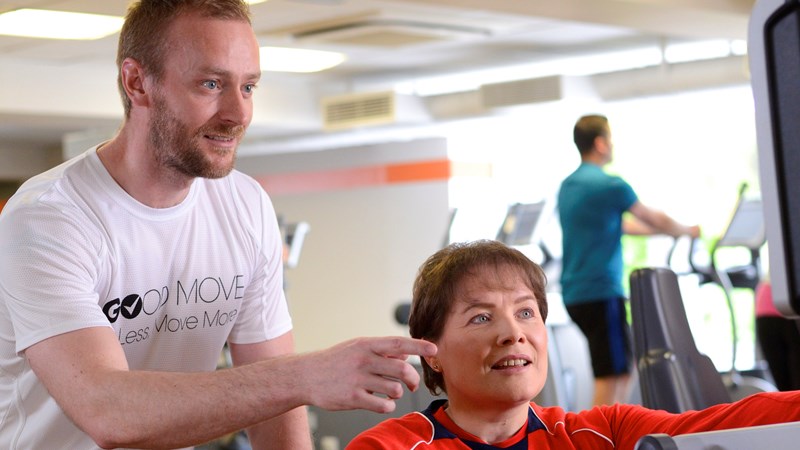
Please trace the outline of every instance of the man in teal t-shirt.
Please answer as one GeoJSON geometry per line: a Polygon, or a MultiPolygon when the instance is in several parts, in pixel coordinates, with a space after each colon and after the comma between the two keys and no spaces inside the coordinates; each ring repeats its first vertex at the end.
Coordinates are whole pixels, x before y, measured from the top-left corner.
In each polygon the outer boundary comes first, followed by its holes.
{"type": "Polygon", "coordinates": [[[558,197],[558,207],[563,234],[563,266],[561,278],[562,296],[569,315],[587,337],[595,380],[594,404],[611,404],[625,401],[628,394],[629,374],[631,366],[630,334],[625,305],[626,301],[622,284],[623,270],[621,234],[650,234],[663,233],[677,237],[683,235],[698,237],[700,233],[699,227],[682,225],[664,213],[642,204],[631,186],[620,177],[608,175],[602,168],[612,160],[613,143],[607,118],[599,115],[589,115],[580,118],[573,129],[574,141],[581,155],[581,165],[562,182],[558,197]],[[631,212],[634,218],[622,220],[625,212],[631,212]]]}

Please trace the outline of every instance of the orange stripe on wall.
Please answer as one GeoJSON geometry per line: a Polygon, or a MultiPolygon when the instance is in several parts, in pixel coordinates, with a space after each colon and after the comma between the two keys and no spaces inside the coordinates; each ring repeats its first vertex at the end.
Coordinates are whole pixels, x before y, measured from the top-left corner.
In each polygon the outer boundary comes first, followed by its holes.
{"type": "MultiPolygon", "coordinates": [[[[256,178],[270,195],[282,195],[348,189],[353,189],[363,187],[388,185],[401,183],[435,181],[444,181],[451,178],[456,168],[453,162],[445,159],[393,164],[368,166],[354,168],[320,171],[301,172],[260,176],[256,178]]],[[[490,165],[486,164],[476,164],[483,169],[472,169],[468,171],[474,176],[486,176],[491,174],[490,165]]],[[[463,164],[456,165],[463,170],[463,164]]]]}
{"type": "Polygon", "coordinates": [[[388,183],[394,183],[418,181],[445,180],[449,179],[451,174],[451,161],[447,160],[441,160],[439,161],[431,161],[392,165],[386,166],[386,174],[388,183]]]}

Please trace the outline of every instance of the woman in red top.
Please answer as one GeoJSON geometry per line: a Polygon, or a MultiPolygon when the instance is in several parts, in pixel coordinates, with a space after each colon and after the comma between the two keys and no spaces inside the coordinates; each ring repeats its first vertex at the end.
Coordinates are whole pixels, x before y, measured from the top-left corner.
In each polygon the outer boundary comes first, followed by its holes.
{"type": "Polygon", "coordinates": [[[425,383],[434,395],[443,390],[448,399],[434,401],[428,409],[386,421],[358,435],[346,449],[517,449],[633,449],[639,438],[650,433],[680,434],[800,420],[800,392],[757,394],[738,402],[680,414],[651,410],[638,405],[602,406],[578,413],[566,412],[560,407],[541,407],[529,401],[544,387],[547,369],[547,351],[545,278],[541,268],[518,251],[494,240],[451,245],[430,257],[421,268],[414,285],[411,315],[409,321],[411,335],[437,343],[438,355],[424,358],[422,362],[425,383]]]}

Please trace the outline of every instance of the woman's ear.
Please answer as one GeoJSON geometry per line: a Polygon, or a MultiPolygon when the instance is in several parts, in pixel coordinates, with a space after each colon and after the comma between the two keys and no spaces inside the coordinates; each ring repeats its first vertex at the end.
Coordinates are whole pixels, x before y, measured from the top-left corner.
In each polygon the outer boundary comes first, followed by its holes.
{"type": "Polygon", "coordinates": [[[425,360],[428,365],[436,372],[441,372],[442,370],[438,358],[434,357],[424,357],[425,360]]]}

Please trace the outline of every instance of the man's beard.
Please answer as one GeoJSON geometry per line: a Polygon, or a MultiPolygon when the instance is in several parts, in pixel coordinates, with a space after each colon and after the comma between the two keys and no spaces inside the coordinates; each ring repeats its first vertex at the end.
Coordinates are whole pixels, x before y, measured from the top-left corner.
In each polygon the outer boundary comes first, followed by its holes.
{"type": "Polygon", "coordinates": [[[216,153],[221,156],[233,151],[225,164],[215,164],[213,160],[207,157],[202,150],[201,143],[206,135],[223,136],[238,139],[244,134],[244,126],[215,126],[205,125],[193,133],[189,129],[187,125],[179,120],[168,108],[166,102],[161,96],[154,96],[153,114],[151,120],[148,140],[153,149],[155,158],[161,167],[169,168],[179,173],[190,177],[219,178],[226,176],[233,169],[236,157],[236,149],[224,148],[212,148],[212,152],[216,153]]]}

